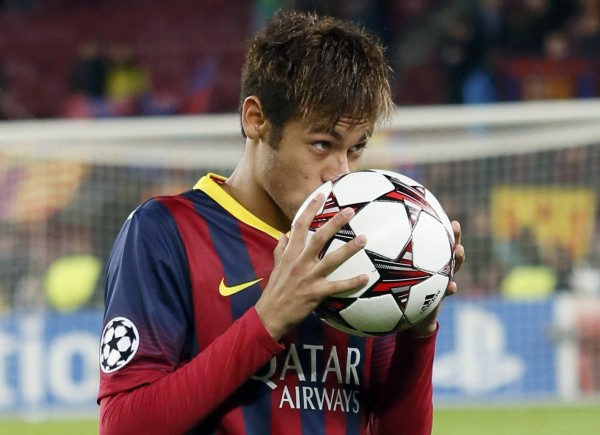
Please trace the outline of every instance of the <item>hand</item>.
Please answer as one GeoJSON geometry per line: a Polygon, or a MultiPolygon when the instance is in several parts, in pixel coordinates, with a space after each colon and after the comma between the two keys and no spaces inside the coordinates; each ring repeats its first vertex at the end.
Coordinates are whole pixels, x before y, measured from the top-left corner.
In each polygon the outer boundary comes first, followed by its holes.
{"type": "MultiPolygon", "coordinates": [[[[429,316],[410,329],[413,334],[416,337],[429,335],[435,332],[437,328],[437,318],[440,311],[443,300],[442,300],[429,316]]],[[[465,259],[465,253],[463,245],[461,243],[461,229],[460,225],[457,221],[453,221],[452,226],[454,231],[455,241],[454,251],[455,259],[455,264],[454,273],[456,273],[461,267],[465,259]]],[[[451,280],[447,287],[443,299],[457,293],[457,286],[456,282],[451,280]]]]}
{"type": "Polygon", "coordinates": [[[257,312],[265,327],[276,341],[311,313],[326,297],[353,289],[365,284],[368,280],[368,276],[364,274],[348,279],[329,282],[326,277],[345,261],[365,246],[367,238],[362,234],[338,249],[325,255],[321,260],[318,256],[326,242],[354,216],[354,211],[349,208],[342,210],[316,231],[307,242],[307,237],[310,224],[324,202],[324,194],[319,194],[310,203],[294,223],[289,239],[283,234],[274,252],[274,267],[268,283],[255,307],[257,312]]]}

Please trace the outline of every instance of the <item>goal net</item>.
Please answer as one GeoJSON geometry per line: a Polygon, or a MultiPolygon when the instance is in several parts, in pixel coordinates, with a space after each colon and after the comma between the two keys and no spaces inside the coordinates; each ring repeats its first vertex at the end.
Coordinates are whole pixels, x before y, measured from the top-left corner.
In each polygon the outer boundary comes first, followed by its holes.
{"type": "MultiPolygon", "coordinates": [[[[474,400],[552,399],[565,400],[598,395],[600,388],[600,235],[598,204],[600,189],[600,100],[511,103],[481,106],[399,107],[392,120],[373,135],[362,164],[364,168],[384,168],[401,172],[423,183],[436,195],[452,219],[461,221],[468,260],[456,277],[460,294],[446,303],[442,313],[434,380],[436,398],[474,400]]],[[[103,299],[104,266],[115,236],[129,213],[141,202],[155,195],[177,193],[190,188],[207,171],[229,176],[242,154],[244,145],[237,114],[164,118],[0,122],[0,343],[0,412],[92,408],[97,385],[97,348],[103,299]]]]}

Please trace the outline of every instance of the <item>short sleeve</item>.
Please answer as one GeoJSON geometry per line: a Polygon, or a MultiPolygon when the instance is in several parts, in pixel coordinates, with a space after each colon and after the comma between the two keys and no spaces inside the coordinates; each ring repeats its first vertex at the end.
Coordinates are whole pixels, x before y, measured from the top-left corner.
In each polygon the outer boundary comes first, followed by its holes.
{"type": "Polygon", "coordinates": [[[174,370],[191,356],[190,344],[193,331],[193,318],[188,266],[184,246],[173,218],[168,209],[158,199],[152,199],[139,207],[129,216],[116,239],[108,262],[105,295],[104,326],[100,346],[101,379],[99,397],[130,389],[157,379],[174,370]],[[128,335],[127,339],[119,340],[121,335],[128,335]]]}

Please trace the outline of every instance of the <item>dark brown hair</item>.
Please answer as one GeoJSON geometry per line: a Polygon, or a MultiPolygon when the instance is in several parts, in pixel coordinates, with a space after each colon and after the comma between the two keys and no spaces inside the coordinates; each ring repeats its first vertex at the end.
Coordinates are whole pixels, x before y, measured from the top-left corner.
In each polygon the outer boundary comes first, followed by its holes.
{"type": "Polygon", "coordinates": [[[389,83],[391,70],[385,58],[384,49],[379,40],[358,25],[330,17],[306,13],[280,11],[273,16],[251,41],[242,73],[241,103],[249,96],[253,95],[259,98],[266,116],[273,126],[274,134],[271,143],[277,144],[284,125],[291,120],[302,118],[315,128],[325,131],[331,130],[342,116],[348,117],[354,121],[366,121],[373,127],[376,123],[390,115],[393,107],[389,83]]]}

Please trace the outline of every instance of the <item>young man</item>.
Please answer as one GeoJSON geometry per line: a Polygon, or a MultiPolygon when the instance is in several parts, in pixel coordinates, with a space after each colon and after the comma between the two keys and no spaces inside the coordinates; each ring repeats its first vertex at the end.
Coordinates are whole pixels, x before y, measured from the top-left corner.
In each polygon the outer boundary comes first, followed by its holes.
{"type": "MultiPolygon", "coordinates": [[[[327,239],[352,218],[352,210],[343,210],[307,240],[308,226],[325,198],[313,200],[290,230],[291,222],[304,199],[323,182],[358,168],[363,150],[377,122],[392,112],[387,66],[381,45],[361,29],[334,19],[296,13],[278,13],[251,42],[242,77],[241,124],[246,143],[242,159],[229,179],[209,173],[192,190],[176,196],[154,198],[139,207],[127,220],[116,241],[108,266],[105,323],[101,349],[100,434],[375,434],[428,434],[432,425],[432,372],[437,312],[411,330],[380,339],[349,336],[322,323],[311,312],[325,297],[357,287],[367,278],[361,275],[347,280],[330,282],[324,277],[366,244],[362,235],[318,261],[318,253],[327,239]]],[[[461,244],[456,249],[458,268],[464,258],[461,244]]],[[[454,294],[457,285],[450,283],[446,294],[454,294]]],[[[455,224],[458,241],[461,229],[455,224]]]]}

